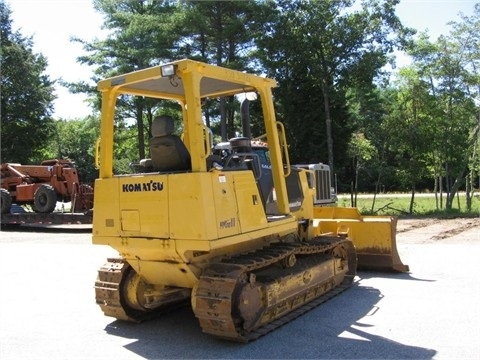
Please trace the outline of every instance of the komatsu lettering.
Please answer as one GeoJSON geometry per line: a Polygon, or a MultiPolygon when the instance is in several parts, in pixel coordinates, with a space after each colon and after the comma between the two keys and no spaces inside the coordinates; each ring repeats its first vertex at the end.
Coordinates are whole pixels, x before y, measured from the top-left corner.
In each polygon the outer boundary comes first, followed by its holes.
{"type": "Polygon", "coordinates": [[[122,192],[139,192],[158,191],[162,191],[163,189],[163,182],[155,182],[152,180],[149,182],[142,183],[126,184],[122,184],[122,192]]]}

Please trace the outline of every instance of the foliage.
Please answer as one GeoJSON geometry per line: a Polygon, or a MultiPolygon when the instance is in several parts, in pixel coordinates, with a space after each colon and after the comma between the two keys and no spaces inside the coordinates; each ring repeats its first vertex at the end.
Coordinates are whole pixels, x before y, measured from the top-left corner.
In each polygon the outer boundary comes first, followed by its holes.
{"type": "MultiPolygon", "coordinates": [[[[437,209],[436,204],[437,200],[435,194],[429,194],[422,194],[416,197],[414,203],[413,211],[410,213],[410,199],[408,194],[386,194],[374,200],[374,196],[365,195],[359,196],[357,202],[357,206],[361,213],[365,215],[411,216],[433,216],[444,217],[467,216],[477,217],[480,213],[480,196],[474,197],[471,209],[467,209],[465,205],[465,194],[463,193],[456,195],[452,208],[448,210],[444,209],[437,209]],[[372,210],[372,203],[376,204],[372,210]]],[[[338,205],[342,207],[350,207],[350,196],[339,195],[338,205]]]]}
{"type": "Polygon", "coordinates": [[[444,178],[447,195],[446,208],[450,210],[456,192],[464,182],[465,171],[470,167],[470,176],[476,167],[475,161],[478,157],[478,149],[474,148],[478,141],[480,115],[475,100],[480,99],[480,92],[478,67],[480,63],[479,52],[480,4],[476,4],[475,9],[475,15],[471,18],[463,17],[464,23],[452,23],[454,29],[449,36],[440,36],[435,43],[430,43],[424,35],[410,51],[414,58],[418,70],[416,77],[429,85],[431,95],[434,99],[428,107],[433,119],[428,152],[424,153],[430,156],[429,168],[433,169],[433,173],[442,191],[444,178]]]}
{"type": "MultiPolygon", "coordinates": [[[[173,51],[174,45],[178,40],[180,36],[174,31],[178,17],[176,1],[100,0],[94,0],[94,8],[103,15],[105,20],[104,27],[109,31],[106,39],[89,42],[76,37],[71,40],[81,43],[87,54],[79,58],[79,62],[91,66],[95,66],[94,75],[95,84],[101,79],[160,64],[171,59],[174,55],[173,51]]],[[[145,146],[149,136],[152,120],[156,113],[163,111],[164,103],[157,100],[123,96],[117,101],[118,107],[116,122],[121,123],[130,119],[135,123],[137,128],[135,145],[137,152],[136,158],[146,158],[145,146]]],[[[101,99],[94,86],[90,86],[85,82],[69,84],[70,90],[78,92],[86,92],[96,96],[95,105],[100,110],[101,99]]]]}
{"type": "MultiPolygon", "coordinates": [[[[474,204],[480,169],[480,62],[480,4],[476,4],[474,14],[451,24],[452,31],[433,41],[425,34],[412,38],[416,31],[403,26],[394,12],[399,0],[253,1],[93,0],[95,9],[104,16],[105,38],[86,41],[76,36],[72,40],[83,45],[85,54],[77,60],[95,70],[91,80],[68,85],[71,91],[88,94],[96,111],[100,111],[101,98],[95,84],[101,79],[185,57],[275,78],[279,85],[274,92],[277,116],[286,126],[292,163],[327,162],[333,168],[339,191],[367,189],[373,191],[400,189],[411,191],[409,212],[415,212],[417,189],[432,188],[447,197],[438,197],[437,208],[453,208],[457,189],[467,187],[466,203],[474,204]],[[397,49],[408,50],[413,63],[392,73],[387,71],[397,49]]],[[[44,73],[47,59],[31,52],[32,39],[11,31],[8,9],[1,0],[2,12],[1,32],[2,70],[2,158],[14,161],[39,161],[46,157],[69,156],[88,178],[96,175],[92,166],[93,144],[98,134],[98,121],[94,117],[71,122],[51,120],[53,84],[44,73]]],[[[155,115],[165,112],[178,119],[182,116],[181,107],[171,102],[135,97],[120,96],[117,100],[114,171],[118,173],[130,172],[129,163],[147,157],[151,122],[155,115]]],[[[217,139],[226,140],[240,132],[241,124],[239,98],[230,97],[215,101],[207,99],[202,105],[206,124],[213,129],[217,139]]],[[[260,104],[252,101],[250,108],[252,135],[263,134],[260,104]]]]}
{"type": "Polygon", "coordinates": [[[355,172],[355,178],[354,182],[353,191],[355,195],[354,200],[352,206],[356,206],[358,187],[358,179],[360,170],[364,168],[366,163],[372,159],[376,154],[376,148],[372,144],[369,139],[367,139],[363,133],[356,132],[352,135],[348,145],[348,154],[352,161],[352,166],[355,172]]]}
{"type": "Polygon", "coordinates": [[[424,176],[426,161],[425,157],[431,144],[430,140],[434,134],[435,128],[431,125],[435,115],[430,112],[435,111],[434,100],[429,93],[429,88],[428,84],[418,78],[414,69],[409,68],[405,68],[400,71],[395,93],[391,94],[396,97],[391,99],[391,111],[384,124],[386,131],[392,133],[389,137],[391,150],[395,154],[398,167],[397,174],[403,186],[414,189],[417,182],[424,176]]]}
{"type": "Polygon", "coordinates": [[[99,135],[99,119],[92,117],[81,120],[58,120],[55,125],[56,131],[51,147],[52,157],[57,158],[69,159],[74,162],[79,174],[80,181],[83,183],[92,183],[98,176],[98,171],[94,168],[95,159],[94,146],[99,135]]]}
{"type": "Polygon", "coordinates": [[[23,37],[19,31],[13,31],[11,27],[10,10],[3,0],[0,0],[0,44],[1,58],[0,62],[1,74],[1,154],[2,162],[14,162],[26,164],[38,163],[45,159],[48,143],[53,133],[54,125],[51,117],[55,96],[53,90],[53,83],[45,73],[47,65],[47,60],[43,55],[32,53],[33,41],[31,37],[23,37]]]}
{"type": "Polygon", "coordinates": [[[289,131],[290,144],[298,151],[294,154],[294,161],[328,161],[329,166],[334,170],[334,154],[339,160],[340,168],[345,166],[347,144],[352,132],[356,130],[349,121],[346,99],[346,92],[355,88],[370,91],[374,81],[388,61],[388,55],[397,46],[401,46],[411,31],[403,27],[393,11],[398,1],[366,1],[358,11],[354,9],[355,2],[347,0],[307,1],[280,1],[272,2],[272,10],[276,15],[271,23],[266,24],[264,35],[258,42],[259,56],[266,69],[268,75],[277,79],[280,85],[276,93],[279,112],[289,131]]]}
{"type": "MultiPolygon", "coordinates": [[[[254,73],[260,71],[252,54],[255,48],[254,40],[260,36],[268,8],[263,2],[249,1],[182,1],[179,9],[183,15],[182,19],[178,23],[178,32],[182,35],[178,45],[177,59],[185,57],[234,69],[254,73]]],[[[217,128],[223,142],[234,136],[239,127],[240,121],[238,115],[239,103],[233,96],[215,101],[209,100],[205,101],[204,109],[206,125],[213,128],[217,128]]]]}

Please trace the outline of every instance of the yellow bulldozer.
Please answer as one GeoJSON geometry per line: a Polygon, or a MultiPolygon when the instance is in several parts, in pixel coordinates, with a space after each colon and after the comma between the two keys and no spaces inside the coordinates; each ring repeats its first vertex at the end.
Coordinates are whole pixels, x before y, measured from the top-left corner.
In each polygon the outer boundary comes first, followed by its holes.
{"type": "Polygon", "coordinates": [[[109,258],[99,270],[95,284],[96,302],[107,316],[134,322],[147,320],[173,308],[190,303],[203,331],[217,337],[245,343],[267,333],[350,287],[358,267],[383,270],[408,271],[408,266],[402,264],[396,248],[396,219],[391,217],[365,217],[354,208],[326,206],[319,200],[319,191],[326,188],[319,164],[290,165],[285,129],[275,118],[272,90],[277,84],[274,80],[186,59],[102,80],[97,84],[102,96],[101,137],[97,149],[98,178],[95,183],[95,191],[92,240],[94,244],[108,245],[119,252],[118,258],[109,258]],[[166,100],[177,104],[182,117],[176,126],[171,116],[161,115],[153,119],[150,158],[141,160],[132,174],[113,174],[115,114],[117,99],[125,95],[166,100]],[[254,94],[261,103],[265,132],[263,139],[268,145],[268,166],[252,148],[249,137],[231,139],[231,150],[223,157],[214,153],[211,131],[204,125],[202,105],[207,99],[254,94]]]}

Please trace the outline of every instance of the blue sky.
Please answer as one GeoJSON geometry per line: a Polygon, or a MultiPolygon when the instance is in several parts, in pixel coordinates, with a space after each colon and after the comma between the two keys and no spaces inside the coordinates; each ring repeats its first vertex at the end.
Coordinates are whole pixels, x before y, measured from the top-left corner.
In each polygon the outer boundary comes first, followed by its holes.
{"type": "MultiPolygon", "coordinates": [[[[93,8],[91,0],[6,0],[12,12],[13,30],[20,30],[23,36],[33,36],[34,46],[34,51],[45,55],[48,59],[49,64],[47,72],[53,80],[61,78],[71,82],[83,80],[88,81],[91,76],[91,68],[76,63],[76,58],[83,54],[81,46],[70,42],[70,36],[76,36],[89,41],[96,37],[102,38],[102,18],[93,8]]],[[[402,0],[397,7],[397,13],[403,24],[421,31],[427,30],[433,40],[443,34],[448,34],[449,30],[447,22],[460,20],[459,11],[468,16],[473,15],[474,6],[479,0],[402,0]]],[[[55,111],[54,116],[66,119],[75,118],[82,118],[90,113],[90,109],[85,105],[83,95],[70,95],[65,88],[58,86],[55,94],[59,97],[55,102],[55,111]]]]}

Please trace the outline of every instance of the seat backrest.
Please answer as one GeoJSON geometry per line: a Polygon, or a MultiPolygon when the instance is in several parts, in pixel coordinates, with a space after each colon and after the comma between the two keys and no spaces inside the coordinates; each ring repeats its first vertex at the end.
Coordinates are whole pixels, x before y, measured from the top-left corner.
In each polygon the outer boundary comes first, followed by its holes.
{"type": "Polygon", "coordinates": [[[190,155],[183,141],[178,136],[173,135],[174,125],[174,120],[170,116],[162,115],[155,118],[152,124],[152,137],[150,140],[150,153],[154,172],[155,171],[186,171],[191,169],[191,160],[190,155]]]}

